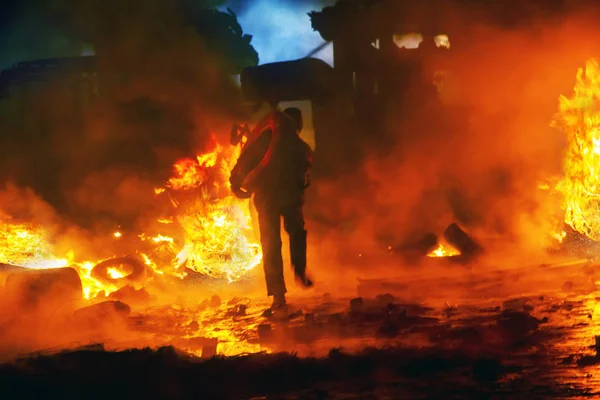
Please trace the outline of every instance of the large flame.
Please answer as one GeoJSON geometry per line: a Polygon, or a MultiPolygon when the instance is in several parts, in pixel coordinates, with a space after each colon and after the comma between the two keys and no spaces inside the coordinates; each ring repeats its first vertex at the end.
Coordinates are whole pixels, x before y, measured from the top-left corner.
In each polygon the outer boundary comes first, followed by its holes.
{"type": "Polygon", "coordinates": [[[67,265],[68,261],[61,259],[55,257],[49,242],[49,236],[47,231],[42,227],[32,224],[15,222],[8,216],[4,215],[0,215],[0,263],[27,267],[32,268],[52,268],[63,267],[67,265]]]}
{"type": "Polygon", "coordinates": [[[574,93],[571,97],[560,96],[559,111],[553,125],[563,130],[567,138],[567,148],[564,160],[564,177],[557,187],[564,196],[565,222],[578,232],[585,235],[594,240],[600,240],[600,101],[600,66],[597,60],[591,59],[586,62],[585,69],[578,69],[574,93]]]}
{"type": "Polygon", "coordinates": [[[167,186],[172,199],[172,203],[177,210],[176,219],[184,232],[185,241],[183,248],[177,255],[177,266],[182,265],[201,274],[217,278],[226,278],[230,281],[238,280],[248,271],[254,268],[262,259],[260,246],[249,239],[253,235],[249,205],[247,201],[240,200],[233,196],[229,186],[228,176],[239,153],[239,148],[224,148],[216,142],[214,151],[200,156],[196,160],[184,159],[175,164],[176,175],[170,179],[167,186]]]}
{"type": "MultiPolygon", "coordinates": [[[[230,282],[238,280],[260,263],[262,256],[260,247],[254,238],[248,201],[239,200],[232,195],[228,181],[229,173],[239,154],[240,148],[224,148],[214,141],[213,149],[192,159],[179,160],[174,166],[174,174],[165,187],[155,189],[155,196],[167,196],[171,207],[169,216],[156,219],[166,232],[139,233],[137,255],[150,272],[151,278],[166,275],[185,277],[187,268],[209,277],[226,279],[230,282]]],[[[100,281],[92,276],[93,267],[103,260],[89,261],[72,251],[62,255],[57,255],[52,245],[52,239],[48,231],[36,225],[12,221],[10,217],[0,214],[0,263],[37,269],[56,268],[71,266],[77,270],[81,278],[85,298],[93,298],[102,294],[107,295],[123,286],[119,281],[129,273],[118,266],[110,267],[106,270],[108,281],[100,281]]],[[[123,232],[117,231],[111,234],[113,240],[121,240],[124,236],[123,232]]]]}

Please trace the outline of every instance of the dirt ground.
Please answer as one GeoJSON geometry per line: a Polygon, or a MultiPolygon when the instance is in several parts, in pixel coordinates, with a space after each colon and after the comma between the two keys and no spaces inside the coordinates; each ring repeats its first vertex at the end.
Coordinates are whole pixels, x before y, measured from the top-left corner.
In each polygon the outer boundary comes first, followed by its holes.
{"type": "Polygon", "coordinates": [[[291,292],[289,313],[264,316],[268,303],[258,295],[242,297],[243,287],[213,288],[222,296],[210,295],[192,305],[183,301],[145,307],[135,304],[138,293],[130,293],[121,300],[131,305],[129,312],[116,311],[103,314],[88,326],[79,319],[54,318],[49,322],[24,334],[25,318],[3,325],[5,363],[0,368],[1,387],[27,398],[44,393],[59,398],[127,398],[288,399],[545,398],[591,397],[599,395],[595,336],[599,334],[596,320],[600,318],[595,277],[600,268],[595,262],[585,260],[523,267],[477,270],[443,266],[438,274],[414,272],[395,279],[362,279],[345,295],[339,290],[333,295],[325,291],[329,284],[311,292],[291,292]],[[40,342],[40,330],[46,339],[40,342]],[[21,332],[16,342],[14,332],[21,332]]]}

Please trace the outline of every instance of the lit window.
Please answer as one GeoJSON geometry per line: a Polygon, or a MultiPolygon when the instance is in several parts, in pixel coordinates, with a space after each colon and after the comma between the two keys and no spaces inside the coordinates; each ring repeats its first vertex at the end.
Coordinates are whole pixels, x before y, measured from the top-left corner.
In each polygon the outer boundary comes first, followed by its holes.
{"type": "Polygon", "coordinates": [[[401,48],[410,49],[418,49],[419,45],[423,40],[423,35],[418,33],[410,33],[406,34],[393,34],[393,40],[397,47],[401,48]]]}
{"type": "Polygon", "coordinates": [[[442,47],[448,49],[450,48],[450,43],[449,39],[447,35],[441,34],[443,35],[439,35],[435,36],[434,40],[437,48],[442,47]]]}

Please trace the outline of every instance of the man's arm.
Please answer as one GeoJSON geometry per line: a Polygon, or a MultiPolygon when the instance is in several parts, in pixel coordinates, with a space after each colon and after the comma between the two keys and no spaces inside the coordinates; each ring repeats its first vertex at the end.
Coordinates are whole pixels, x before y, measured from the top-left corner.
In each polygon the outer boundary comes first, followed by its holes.
{"type": "Polygon", "coordinates": [[[309,145],[304,142],[303,141],[304,145],[304,189],[308,188],[311,184],[311,176],[310,172],[312,167],[313,157],[313,152],[309,145]]]}
{"type": "Polygon", "coordinates": [[[231,172],[230,181],[231,186],[233,190],[240,189],[242,186],[244,181],[250,172],[256,168],[265,156],[271,141],[272,134],[271,130],[265,130],[256,140],[248,145],[242,152],[231,172]]]}

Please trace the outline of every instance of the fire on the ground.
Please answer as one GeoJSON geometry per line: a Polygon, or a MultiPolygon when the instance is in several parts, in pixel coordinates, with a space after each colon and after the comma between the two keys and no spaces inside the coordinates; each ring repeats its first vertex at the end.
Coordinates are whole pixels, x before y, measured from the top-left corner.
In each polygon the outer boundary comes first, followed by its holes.
{"type": "MultiPolygon", "coordinates": [[[[262,256],[259,245],[254,236],[248,202],[239,200],[230,193],[228,175],[239,154],[239,148],[220,146],[215,139],[212,151],[199,155],[194,159],[183,159],[175,162],[173,175],[163,187],[155,189],[155,197],[168,196],[171,216],[156,218],[157,226],[164,226],[166,231],[173,232],[173,225],[179,233],[177,239],[163,232],[140,232],[137,239],[144,251],[137,254],[151,270],[155,278],[166,275],[184,278],[187,269],[210,277],[226,279],[231,282],[239,279],[261,262],[262,256]]],[[[106,274],[111,280],[100,280],[92,275],[92,270],[101,260],[84,260],[73,250],[65,254],[54,254],[48,232],[44,227],[12,221],[9,216],[0,216],[0,263],[37,269],[56,268],[71,266],[77,270],[81,278],[85,297],[91,299],[100,294],[108,295],[119,288],[114,282],[130,273],[125,266],[115,265],[106,269],[106,274]]],[[[115,231],[112,236],[118,240],[123,238],[123,232],[115,231]]]]}
{"type": "MultiPolygon", "coordinates": [[[[237,147],[221,146],[215,139],[213,149],[192,159],[184,159],[175,163],[173,176],[163,187],[155,189],[154,196],[167,196],[172,207],[172,215],[156,217],[157,224],[167,227],[176,226],[180,233],[177,238],[163,232],[140,232],[138,239],[150,250],[137,254],[158,277],[165,275],[184,277],[187,269],[204,275],[236,281],[261,262],[262,254],[252,229],[249,203],[233,196],[229,189],[228,174],[240,151],[237,147]]],[[[566,134],[567,146],[564,158],[564,173],[556,185],[540,184],[540,189],[558,191],[563,197],[564,219],[554,231],[547,233],[558,243],[565,238],[564,223],[592,240],[600,240],[600,106],[600,63],[592,58],[577,73],[573,96],[560,96],[559,109],[553,125],[566,134]]],[[[54,254],[47,231],[43,227],[12,221],[8,216],[0,215],[0,262],[37,269],[72,266],[80,273],[86,298],[93,298],[100,293],[107,294],[118,289],[115,285],[91,277],[92,268],[101,260],[86,260],[74,251],[63,254],[54,254]]],[[[429,253],[429,257],[446,257],[459,254],[458,250],[447,244],[439,244],[437,248],[429,253]]],[[[106,274],[116,280],[128,273],[115,266],[107,269],[106,274]]],[[[117,239],[122,238],[122,232],[117,231],[112,235],[117,239]]]]}

